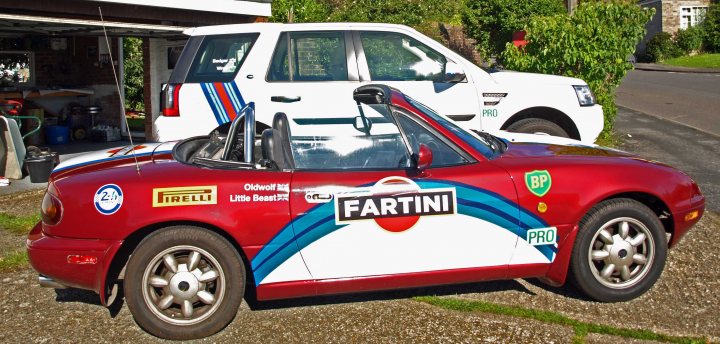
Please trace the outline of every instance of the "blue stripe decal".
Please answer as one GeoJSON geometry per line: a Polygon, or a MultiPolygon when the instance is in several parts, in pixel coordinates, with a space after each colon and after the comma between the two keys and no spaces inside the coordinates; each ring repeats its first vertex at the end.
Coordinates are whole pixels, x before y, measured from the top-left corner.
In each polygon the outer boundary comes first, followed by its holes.
{"type": "Polygon", "coordinates": [[[233,92],[232,92],[237,98],[239,102],[241,108],[246,106],[246,103],[242,96],[241,92],[240,91],[235,82],[229,82],[230,86],[233,90],[233,92]]]}
{"type": "Polygon", "coordinates": [[[235,84],[232,81],[231,83],[227,83],[223,84],[223,87],[228,95],[230,99],[236,114],[239,115],[241,109],[242,109],[243,105],[241,105],[240,100],[239,102],[238,96],[234,91],[231,86],[231,84],[235,84]]]}
{"type": "Polygon", "coordinates": [[[223,124],[222,118],[218,111],[218,110],[214,101],[208,89],[208,87],[212,87],[208,84],[203,84],[200,84],[203,92],[210,107],[215,117],[218,124],[223,124]]]}
{"type": "MultiPolygon", "coordinates": [[[[261,249],[257,256],[253,258],[251,263],[255,277],[255,284],[259,284],[273,271],[291,257],[314,242],[327,235],[346,226],[335,224],[334,203],[330,202],[313,207],[287,225],[261,249]]],[[[423,189],[454,187],[456,189],[458,213],[487,221],[507,230],[525,240],[528,229],[549,227],[545,221],[526,210],[519,207],[511,201],[497,193],[460,183],[435,180],[414,181],[423,189]]],[[[554,245],[543,245],[534,247],[551,262],[557,249],[554,245]]]]}
{"type": "Polygon", "coordinates": [[[222,123],[226,123],[231,121],[230,120],[225,108],[224,107],[222,101],[220,100],[216,90],[213,84],[209,84],[208,90],[216,106],[217,107],[223,121],[222,123]]]}

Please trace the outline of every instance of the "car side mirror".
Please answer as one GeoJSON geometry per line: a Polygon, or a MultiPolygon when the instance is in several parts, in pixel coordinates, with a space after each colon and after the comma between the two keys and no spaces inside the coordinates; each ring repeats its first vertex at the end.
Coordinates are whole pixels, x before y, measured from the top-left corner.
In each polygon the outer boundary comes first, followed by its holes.
{"type": "Polygon", "coordinates": [[[466,80],[466,75],[463,70],[461,66],[456,63],[448,60],[445,64],[444,80],[442,81],[449,83],[455,83],[462,82],[466,80]]]}
{"type": "Polygon", "coordinates": [[[417,155],[416,167],[419,172],[422,172],[428,168],[432,164],[433,156],[432,150],[424,144],[420,144],[417,155]]]}

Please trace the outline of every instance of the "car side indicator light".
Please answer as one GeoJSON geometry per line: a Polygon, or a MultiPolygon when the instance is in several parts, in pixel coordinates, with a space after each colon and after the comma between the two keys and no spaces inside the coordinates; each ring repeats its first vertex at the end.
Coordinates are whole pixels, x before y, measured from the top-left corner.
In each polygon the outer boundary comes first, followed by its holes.
{"type": "Polygon", "coordinates": [[[96,264],[98,260],[96,256],[76,255],[68,255],[67,258],[67,262],[71,264],[81,264],[79,265],[88,264],[96,264]]]}
{"type": "Polygon", "coordinates": [[[685,218],[684,218],[686,222],[696,219],[699,215],[699,211],[697,210],[695,210],[685,215],[685,218]]]}
{"type": "Polygon", "coordinates": [[[548,209],[548,208],[547,204],[543,202],[539,202],[537,208],[538,212],[541,213],[545,213],[548,209]]]}

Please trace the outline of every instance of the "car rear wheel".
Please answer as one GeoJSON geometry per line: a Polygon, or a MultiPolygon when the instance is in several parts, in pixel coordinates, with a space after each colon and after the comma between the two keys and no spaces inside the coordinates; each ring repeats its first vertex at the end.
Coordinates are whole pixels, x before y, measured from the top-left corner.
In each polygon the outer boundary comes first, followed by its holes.
{"type": "Polygon", "coordinates": [[[664,267],[667,251],[667,243],[663,226],[654,212],[643,204],[630,199],[615,199],[601,202],[585,215],[580,224],[579,232],[574,245],[570,267],[570,276],[575,285],[590,297],[599,301],[610,302],[626,301],[638,297],[651,288],[660,276],[664,267]]]}
{"type": "Polygon", "coordinates": [[[520,133],[537,134],[544,134],[548,135],[568,138],[570,137],[564,129],[557,124],[547,120],[538,118],[526,118],[516,122],[507,127],[507,131],[520,133]]]}
{"type": "Polygon", "coordinates": [[[244,294],[245,270],[239,255],[233,246],[221,236],[213,232],[199,228],[186,226],[177,226],[154,232],[142,241],[129,259],[124,284],[124,290],[129,309],[138,325],[150,333],[161,338],[181,340],[203,338],[218,332],[234,319],[244,294]]]}

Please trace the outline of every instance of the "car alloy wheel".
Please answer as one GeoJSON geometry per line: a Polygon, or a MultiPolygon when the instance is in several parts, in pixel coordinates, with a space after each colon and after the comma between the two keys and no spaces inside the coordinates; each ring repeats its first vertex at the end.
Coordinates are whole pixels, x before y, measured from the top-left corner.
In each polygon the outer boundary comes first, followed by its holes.
{"type": "Polygon", "coordinates": [[[211,316],[222,302],[226,291],[226,281],[225,274],[217,259],[201,248],[183,245],[169,248],[157,254],[145,270],[142,281],[143,289],[143,297],[149,309],[159,318],[166,322],[176,325],[191,325],[201,322],[211,316]]]}
{"type": "Polygon", "coordinates": [[[641,222],[635,219],[627,217],[621,217],[609,221],[600,227],[592,239],[592,244],[589,248],[588,257],[589,265],[594,277],[602,284],[610,288],[626,288],[634,285],[643,279],[650,269],[654,261],[655,242],[649,229],[641,222]]]}

